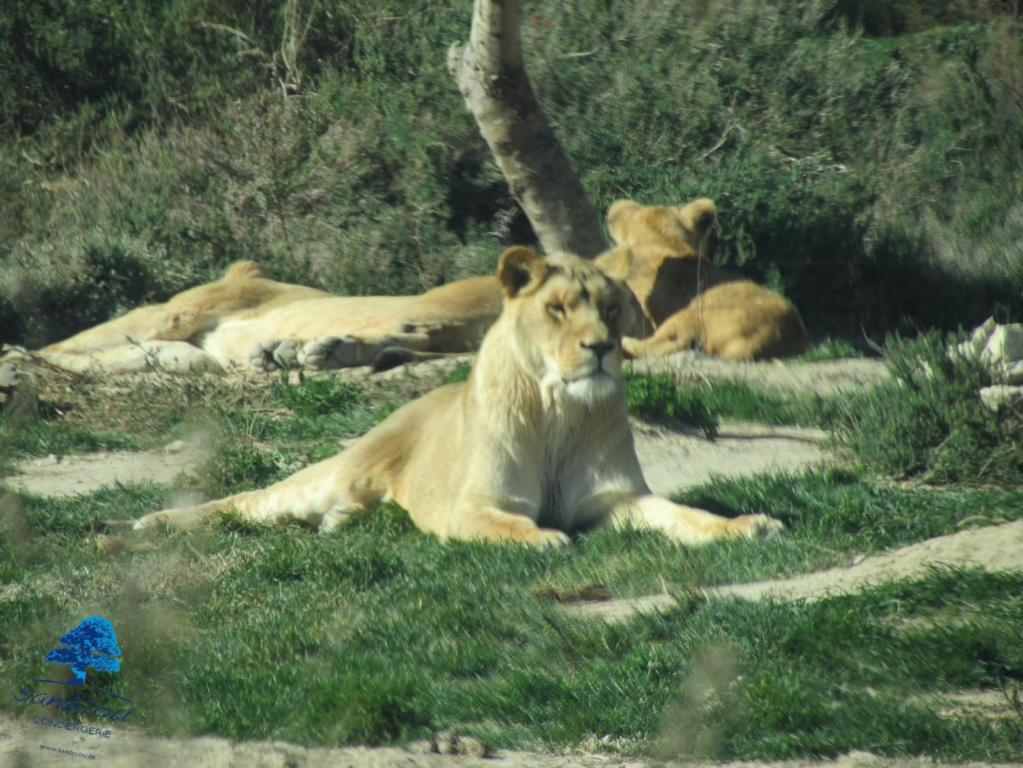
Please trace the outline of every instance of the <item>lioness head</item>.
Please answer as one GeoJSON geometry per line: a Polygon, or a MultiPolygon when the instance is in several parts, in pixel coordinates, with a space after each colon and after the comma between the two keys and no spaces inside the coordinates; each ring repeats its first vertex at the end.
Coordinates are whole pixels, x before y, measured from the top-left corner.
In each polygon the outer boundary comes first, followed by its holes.
{"type": "Polygon", "coordinates": [[[710,236],[717,218],[716,207],[711,200],[704,198],[679,206],[643,206],[631,200],[621,200],[613,204],[608,213],[608,228],[617,245],[595,259],[595,263],[606,273],[626,283],[642,308],[642,316],[649,323],[638,332],[627,332],[626,336],[641,337],[648,335],[674,313],[688,304],[699,290],[721,281],[725,275],[711,266],[707,259],[710,254],[710,236]]]}
{"type": "Polygon", "coordinates": [[[717,219],[716,206],[710,199],[702,198],[680,206],[643,206],[631,200],[620,200],[614,203],[609,210],[607,220],[609,232],[617,244],[641,250],[648,247],[670,249],[675,257],[683,257],[687,255],[705,258],[708,254],[710,233],[717,219]]]}
{"type": "Polygon", "coordinates": [[[632,311],[625,288],[609,278],[590,262],[567,254],[554,254],[545,258],[532,249],[519,246],[508,249],[501,257],[497,274],[505,297],[502,321],[509,325],[516,357],[539,382],[545,393],[568,395],[569,399],[592,402],[608,397],[620,390],[622,358],[621,329],[632,311]]]}

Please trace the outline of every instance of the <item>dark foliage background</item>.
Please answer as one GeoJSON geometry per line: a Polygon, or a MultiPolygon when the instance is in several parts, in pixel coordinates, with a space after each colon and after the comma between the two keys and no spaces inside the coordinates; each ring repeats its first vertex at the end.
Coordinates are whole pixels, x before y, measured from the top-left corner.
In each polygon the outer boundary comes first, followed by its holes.
{"type": "MultiPolygon", "coordinates": [[[[492,268],[502,246],[533,239],[444,67],[448,45],[467,36],[471,6],[467,1],[351,0],[167,0],[8,0],[0,18],[0,338],[37,345],[217,275],[231,260],[254,257],[281,277],[348,293],[409,292],[492,268]]],[[[1016,3],[909,0],[771,0],[541,1],[526,4],[525,41],[528,66],[546,109],[594,201],[603,208],[622,195],[653,203],[711,195],[721,208],[716,257],[782,290],[798,303],[814,333],[881,337],[884,331],[974,324],[993,313],[1003,320],[1023,315],[1023,41],[1016,3]]]]}

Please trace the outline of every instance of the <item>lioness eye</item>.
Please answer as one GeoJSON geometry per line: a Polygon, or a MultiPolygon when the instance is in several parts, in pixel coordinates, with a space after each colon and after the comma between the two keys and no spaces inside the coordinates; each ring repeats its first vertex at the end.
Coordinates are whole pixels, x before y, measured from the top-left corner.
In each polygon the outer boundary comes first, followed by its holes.
{"type": "Polygon", "coordinates": [[[551,315],[557,319],[563,318],[565,314],[565,308],[563,304],[559,303],[554,303],[547,305],[547,310],[551,315]]]}

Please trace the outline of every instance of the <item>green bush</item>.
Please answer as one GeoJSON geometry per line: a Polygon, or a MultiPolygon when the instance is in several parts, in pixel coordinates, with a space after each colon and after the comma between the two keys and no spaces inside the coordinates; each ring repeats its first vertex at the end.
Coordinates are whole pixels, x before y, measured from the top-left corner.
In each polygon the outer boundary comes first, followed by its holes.
{"type": "Polygon", "coordinates": [[[1017,404],[992,413],[981,404],[977,390],[994,382],[988,366],[947,349],[948,342],[962,339],[929,332],[915,341],[891,339],[888,346],[888,362],[892,379],[852,400],[838,422],[837,434],[861,464],[873,471],[898,478],[915,478],[936,483],[1002,483],[1015,486],[1023,482],[1023,405],[1017,404]]]}
{"type": "MultiPolygon", "coordinates": [[[[447,47],[467,37],[472,4],[307,0],[255,4],[226,0],[14,2],[0,19],[0,164],[11,172],[0,175],[0,336],[34,345],[64,336],[132,304],[155,300],[220,274],[231,260],[251,257],[280,277],[347,293],[411,293],[458,277],[491,271],[503,245],[534,240],[445,68],[447,47]],[[141,278],[135,283],[92,262],[94,246],[117,249],[141,278]]],[[[782,290],[799,305],[812,331],[843,335],[974,324],[996,310],[1002,319],[1023,314],[1023,146],[1023,39],[1020,25],[996,3],[758,2],[560,3],[544,0],[529,7],[523,27],[526,60],[541,100],[598,209],[625,195],[650,203],[713,196],[722,211],[715,258],[782,290]]]]}
{"type": "Polygon", "coordinates": [[[72,272],[58,268],[57,273],[70,279],[32,282],[28,280],[11,298],[25,338],[33,343],[94,325],[129,309],[138,303],[151,299],[161,277],[153,272],[153,265],[145,260],[129,253],[121,242],[101,240],[97,238],[83,243],[72,272]]]}
{"type": "Polygon", "coordinates": [[[935,26],[987,20],[996,15],[1017,16],[1019,12],[1018,4],[1009,0],[909,0],[836,0],[825,18],[830,23],[844,23],[851,27],[862,28],[865,34],[876,36],[898,35],[924,30],[935,26]]]}

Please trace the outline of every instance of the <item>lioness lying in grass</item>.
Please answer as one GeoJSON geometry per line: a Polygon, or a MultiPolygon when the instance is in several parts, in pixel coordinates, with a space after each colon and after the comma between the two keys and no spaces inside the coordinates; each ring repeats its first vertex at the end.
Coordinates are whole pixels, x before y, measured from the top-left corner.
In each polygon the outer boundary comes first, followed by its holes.
{"type": "Polygon", "coordinates": [[[528,248],[514,247],[501,256],[497,279],[504,297],[502,313],[482,341],[478,360],[467,382],[444,386],[404,406],[336,457],[317,463],[266,489],[242,493],[194,507],[157,511],[133,523],[136,530],[155,526],[192,527],[216,511],[232,509],[251,521],[301,521],[327,532],[382,500],[392,499],[405,508],[418,528],[444,538],[523,542],[538,546],[565,545],[571,532],[605,524],[654,528],[678,542],[692,545],[728,537],[761,537],[780,531],[780,522],[761,514],[729,519],[654,496],[643,478],[628,421],[622,376],[621,329],[632,311],[627,291],[589,262],[566,254],[544,258],[528,248]]]}

